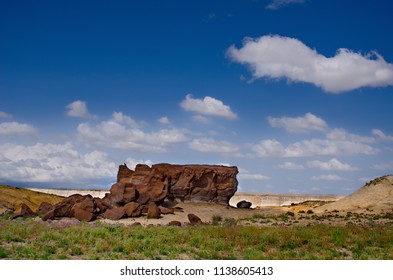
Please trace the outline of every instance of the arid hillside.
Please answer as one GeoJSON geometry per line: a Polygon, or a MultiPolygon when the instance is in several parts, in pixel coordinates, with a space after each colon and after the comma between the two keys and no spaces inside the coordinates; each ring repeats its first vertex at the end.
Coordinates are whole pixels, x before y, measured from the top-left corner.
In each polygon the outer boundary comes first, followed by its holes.
{"type": "Polygon", "coordinates": [[[393,209],[393,175],[390,175],[377,178],[369,182],[359,189],[353,193],[335,202],[327,204],[317,208],[317,209],[314,211],[318,213],[326,211],[340,211],[363,212],[391,212],[393,209]]]}
{"type": "Polygon", "coordinates": [[[23,203],[30,207],[34,211],[36,211],[42,202],[47,202],[53,204],[57,203],[64,199],[64,197],[33,191],[24,188],[20,188],[9,186],[0,186],[0,214],[4,213],[8,209],[12,210],[12,209],[18,212],[22,203],[23,203]]]}

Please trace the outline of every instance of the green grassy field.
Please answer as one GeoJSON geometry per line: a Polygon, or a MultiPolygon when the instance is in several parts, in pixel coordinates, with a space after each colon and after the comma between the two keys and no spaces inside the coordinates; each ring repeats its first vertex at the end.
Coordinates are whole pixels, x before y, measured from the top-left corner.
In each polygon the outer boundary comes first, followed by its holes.
{"type": "Polygon", "coordinates": [[[236,259],[277,259],[281,260],[292,259],[380,259],[393,259],[393,226],[372,224],[362,226],[350,224],[344,226],[316,224],[312,224],[308,226],[291,226],[287,227],[273,226],[242,226],[225,223],[195,226],[181,227],[162,226],[150,227],[135,226],[131,227],[107,225],[99,222],[89,223],[80,223],[73,221],[55,221],[50,223],[37,220],[19,219],[12,221],[3,217],[0,221],[0,259],[102,259],[106,260],[127,259],[236,259]]]}

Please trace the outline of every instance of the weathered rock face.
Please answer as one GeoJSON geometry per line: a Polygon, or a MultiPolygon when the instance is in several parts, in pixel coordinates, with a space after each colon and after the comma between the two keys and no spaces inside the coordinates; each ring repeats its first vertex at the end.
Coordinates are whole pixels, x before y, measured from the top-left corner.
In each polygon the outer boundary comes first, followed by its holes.
{"type": "Polygon", "coordinates": [[[151,167],[144,165],[137,165],[135,171],[129,170],[125,165],[119,166],[118,179],[118,183],[126,184],[125,190],[135,188],[136,200],[141,204],[145,204],[150,201],[158,203],[162,202],[166,198],[171,200],[201,202],[211,202],[228,205],[230,199],[236,192],[238,183],[236,177],[238,171],[237,167],[232,167],[209,165],[184,165],[156,164],[151,167]]]}
{"type": "MultiPolygon", "coordinates": [[[[78,208],[78,213],[77,218],[84,216],[79,220],[86,220],[87,212],[91,213],[95,210],[94,198],[90,195],[86,195],[84,196],[79,194],[75,194],[66,198],[62,201],[53,206],[53,208],[45,214],[42,219],[45,220],[64,217],[75,217],[75,209],[78,208]]],[[[92,215],[90,221],[94,218],[92,215]]]]}
{"type": "Polygon", "coordinates": [[[206,165],[182,165],[160,164],[149,166],[141,164],[136,166],[135,171],[131,170],[125,165],[119,166],[117,183],[113,184],[109,192],[102,198],[94,198],[90,195],[83,196],[79,194],[71,195],[52,207],[47,207],[42,219],[46,220],[64,217],[74,217],[81,221],[89,222],[100,216],[109,219],[116,220],[126,217],[137,217],[146,214],[148,219],[155,219],[168,214],[172,214],[179,209],[164,207],[162,203],[170,201],[210,202],[229,205],[229,201],[237,189],[237,181],[236,176],[238,172],[237,167],[233,167],[206,165]]]}

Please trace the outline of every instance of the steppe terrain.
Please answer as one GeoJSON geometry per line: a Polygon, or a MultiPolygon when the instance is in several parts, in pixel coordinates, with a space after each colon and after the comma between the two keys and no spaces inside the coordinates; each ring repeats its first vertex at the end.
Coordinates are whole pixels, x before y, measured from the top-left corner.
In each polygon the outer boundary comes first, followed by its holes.
{"type": "Polygon", "coordinates": [[[284,206],[260,206],[250,209],[239,209],[234,207],[209,203],[166,203],[166,206],[177,210],[173,214],[163,215],[158,219],[149,219],[145,216],[114,221],[100,217],[93,222],[80,222],[74,218],[65,218],[43,221],[40,217],[11,219],[19,210],[18,204],[25,203],[35,212],[41,200],[53,199],[52,203],[64,199],[62,197],[39,193],[29,190],[4,186],[0,186],[0,259],[103,259],[107,260],[124,259],[243,259],[300,259],[304,260],[313,259],[393,259],[393,215],[392,202],[393,176],[384,176],[370,182],[352,194],[335,201],[306,201],[284,206]],[[191,225],[188,216],[191,212],[202,220],[201,224],[191,225]],[[167,226],[172,221],[178,221],[177,225],[167,226]]]}
{"type": "MultiPolygon", "coordinates": [[[[256,217],[276,217],[270,221],[273,224],[305,224],[319,222],[317,223],[341,224],[349,220],[349,217],[355,217],[354,222],[363,222],[372,219],[382,222],[390,222],[390,216],[393,211],[393,176],[385,176],[376,179],[368,183],[353,193],[345,197],[333,196],[324,196],[330,199],[326,201],[322,200],[306,200],[299,203],[291,203],[286,205],[276,206],[257,206],[251,209],[239,209],[235,207],[209,203],[181,202],[166,202],[167,207],[176,209],[174,214],[163,215],[160,219],[149,219],[145,216],[134,218],[122,219],[118,221],[113,221],[99,218],[102,221],[109,224],[117,224],[130,225],[135,223],[139,223],[143,225],[165,225],[174,220],[178,221],[184,224],[189,223],[188,214],[192,213],[196,215],[205,223],[211,223],[214,217],[222,219],[233,219],[242,224],[250,224],[249,220],[256,217]]],[[[62,196],[44,193],[21,188],[10,187],[2,186],[0,190],[0,215],[4,213],[7,209],[14,209],[15,214],[20,210],[20,206],[23,202],[30,207],[33,211],[37,211],[40,203],[44,201],[54,204],[62,200],[62,196]]],[[[303,196],[303,200],[313,196],[303,196]]],[[[244,198],[244,194],[241,194],[240,198],[244,198]]],[[[299,195],[295,196],[295,200],[299,198],[299,195]]],[[[239,200],[235,195],[235,202],[239,200]]],[[[289,195],[285,195],[287,200],[289,195]]],[[[265,225],[269,223],[261,223],[265,225]]]]}

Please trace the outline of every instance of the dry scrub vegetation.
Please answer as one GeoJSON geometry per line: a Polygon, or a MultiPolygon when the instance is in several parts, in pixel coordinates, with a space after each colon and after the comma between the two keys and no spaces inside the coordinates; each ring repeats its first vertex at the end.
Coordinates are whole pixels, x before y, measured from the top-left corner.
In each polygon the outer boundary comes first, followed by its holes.
{"type": "MultiPolygon", "coordinates": [[[[161,219],[149,220],[145,218],[125,219],[115,222],[101,219],[88,223],[69,218],[44,222],[39,218],[19,218],[11,220],[13,213],[5,212],[0,218],[0,259],[102,259],[106,260],[127,259],[245,259],[277,259],[281,260],[292,259],[317,259],[321,260],[340,259],[393,259],[393,176],[385,176],[372,181],[351,195],[337,202],[326,204],[312,201],[285,207],[265,207],[258,209],[238,209],[222,205],[190,203],[181,205],[185,210],[161,219]],[[194,213],[202,218],[203,224],[191,226],[184,223],[188,213],[194,213]],[[166,219],[180,220],[182,226],[169,226],[166,219]],[[135,226],[135,221],[143,225],[135,226]]],[[[32,203],[31,193],[22,193],[18,199],[32,203]]],[[[4,197],[11,194],[1,193],[4,197]]]]}
{"type": "Polygon", "coordinates": [[[342,225],[323,223],[320,218],[310,217],[307,225],[299,226],[301,220],[289,213],[278,216],[265,217],[257,214],[247,218],[238,220],[215,215],[209,224],[179,227],[171,226],[136,226],[110,225],[99,221],[88,223],[81,223],[71,219],[67,219],[45,222],[35,219],[25,219],[9,220],[5,215],[0,222],[0,259],[103,259],[107,260],[124,259],[276,259],[291,259],[393,259],[393,229],[391,221],[392,217],[381,217],[377,220],[364,217],[362,224],[357,224],[358,217],[350,215],[342,225]]]}

